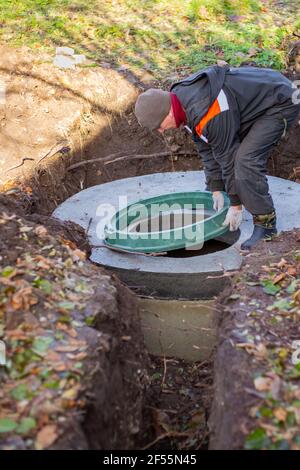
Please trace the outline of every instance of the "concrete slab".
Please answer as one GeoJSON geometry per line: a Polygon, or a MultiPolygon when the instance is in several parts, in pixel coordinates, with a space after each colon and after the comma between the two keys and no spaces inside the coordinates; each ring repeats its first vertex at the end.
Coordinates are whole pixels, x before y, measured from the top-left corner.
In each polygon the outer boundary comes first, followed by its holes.
{"type": "MultiPolygon", "coordinates": [[[[120,253],[103,246],[103,229],[112,205],[116,210],[120,210],[119,201],[120,196],[128,204],[147,198],[173,192],[201,190],[205,190],[205,179],[203,171],[159,173],[118,180],[86,189],[68,199],[54,211],[53,216],[61,220],[69,220],[75,222],[86,229],[92,248],[91,261],[103,266],[117,273],[120,278],[131,287],[137,288],[140,293],[166,298],[208,299],[217,294],[224,286],[226,278],[220,276],[226,271],[239,269],[242,259],[239,249],[240,243],[250,236],[252,232],[252,218],[248,212],[244,211],[239,239],[231,246],[219,252],[185,258],[163,257],[148,257],[143,255],[120,253]]],[[[278,227],[279,231],[289,230],[300,226],[300,184],[274,177],[268,177],[270,188],[278,214],[278,227]]]]}
{"type": "Polygon", "coordinates": [[[158,356],[175,357],[189,361],[202,361],[210,359],[216,342],[215,315],[214,314],[215,308],[213,300],[192,301],[164,300],[140,298],[139,302],[141,322],[146,347],[149,353],[158,356]]]}

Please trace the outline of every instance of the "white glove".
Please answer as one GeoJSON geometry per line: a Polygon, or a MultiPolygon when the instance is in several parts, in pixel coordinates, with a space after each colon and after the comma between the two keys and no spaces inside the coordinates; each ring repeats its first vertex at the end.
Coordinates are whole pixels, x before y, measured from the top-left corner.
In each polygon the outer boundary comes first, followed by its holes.
{"type": "Polygon", "coordinates": [[[216,211],[220,211],[224,206],[224,197],[222,193],[223,192],[218,191],[214,191],[212,195],[214,203],[213,205],[213,209],[216,211]]]}
{"type": "Polygon", "coordinates": [[[242,210],[241,206],[231,206],[228,211],[225,219],[222,225],[225,226],[229,225],[229,230],[232,231],[236,231],[239,227],[241,225],[242,219],[242,210]]]}

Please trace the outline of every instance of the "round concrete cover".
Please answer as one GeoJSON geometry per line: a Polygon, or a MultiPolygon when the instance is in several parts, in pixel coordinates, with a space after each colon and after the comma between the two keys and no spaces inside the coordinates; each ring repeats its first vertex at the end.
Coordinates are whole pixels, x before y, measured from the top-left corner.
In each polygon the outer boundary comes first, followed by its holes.
{"type": "MultiPolygon", "coordinates": [[[[147,198],[175,192],[205,190],[205,179],[203,170],[191,172],[182,172],[160,173],[123,179],[95,186],[82,191],[68,199],[54,211],[53,216],[61,220],[72,221],[80,225],[86,230],[92,249],[90,260],[117,272],[119,277],[130,286],[138,289],[140,293],[162,297],[191,298],[197,299],[210,298],[218,293],[224,286],[224,278],[219,277],[226,271],[239,269],[242,259],[239,248],[241,242],[248,238],[252,232],[252,216],[245,210],[239,240],[224,250],[213,253],[184,258],[162,257],[155,257],[117,252],[105,247],[103,243],[104,226],[110,218],[113,212],[129,204],[147,198]]],[[[300,227],[300,184],[274,177],[268,177],[271,192],[277,212],[279,231],[285,231],[300,227]]]]}

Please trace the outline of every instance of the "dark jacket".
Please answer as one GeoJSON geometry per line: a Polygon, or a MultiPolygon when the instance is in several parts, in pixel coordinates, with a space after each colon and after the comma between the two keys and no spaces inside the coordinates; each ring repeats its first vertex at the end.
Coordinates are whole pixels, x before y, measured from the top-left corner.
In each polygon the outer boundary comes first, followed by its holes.
{"type": "Polygon", "coordinates": [[[171,87],[171,91],[177,95],[186,113],[188,126],[191,130],[193,137],[203,161],[208,188],[212,191],[225,189],[231,200],[232,204],[239,204],[240,201],[236,191],[234,177],[234,157],[244,134],[258,118],[266,113],[271,113],[279,106],[291,101],[291,96],[295,90],[290,81],[278,72],[273,70],[253,67],[232,68],[228,66],[222,67],[215,65],[202,70],[175,84],[171,87]]]}

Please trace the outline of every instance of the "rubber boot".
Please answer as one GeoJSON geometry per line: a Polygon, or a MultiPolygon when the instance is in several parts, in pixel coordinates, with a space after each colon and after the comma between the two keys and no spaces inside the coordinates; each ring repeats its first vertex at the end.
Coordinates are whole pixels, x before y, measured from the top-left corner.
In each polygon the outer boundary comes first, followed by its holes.
{"type": "Polygon", "coordinates": [[[244,250],[250,250],[261,240],[266,240],[270,239],[277,233],[276,222],[276,214],[274,210],[272,213],[263,215],[257,215],[253,216],[253,220],[254,226],[253,232],[250,238],[243,243],[242,242],[241,249],[244,250]]]}

